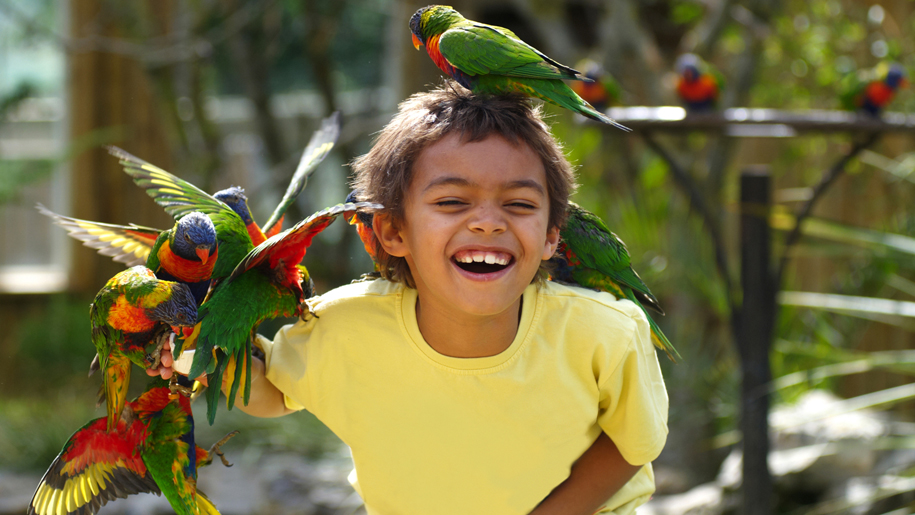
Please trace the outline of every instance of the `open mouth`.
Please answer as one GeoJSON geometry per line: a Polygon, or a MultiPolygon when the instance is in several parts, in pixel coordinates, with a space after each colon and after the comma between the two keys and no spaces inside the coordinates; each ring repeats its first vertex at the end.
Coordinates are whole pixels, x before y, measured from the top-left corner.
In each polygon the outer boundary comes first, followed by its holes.
{"type": "Polygon", "coordinates": [[[514,257],[506,253],[496,252],[472,251],[460,251],[452,259],[459,268],[468,272],[476,274],[489,274],[499,272],[507,268],[514,262],[514,257]]]}

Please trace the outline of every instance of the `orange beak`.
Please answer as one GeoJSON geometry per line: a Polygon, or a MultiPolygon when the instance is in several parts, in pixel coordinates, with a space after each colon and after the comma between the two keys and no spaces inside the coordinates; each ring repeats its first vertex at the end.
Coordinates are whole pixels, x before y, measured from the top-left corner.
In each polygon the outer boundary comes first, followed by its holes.
{"type": "Polygon", "coordinates": [[[899,88],[906,88],[909,86],[909,82],[906,78],[902,78],[899,83],[899,88]]]}
{"type": "Polygon", "coordinates": [[[201,263],[204,264],[206,263],[209,257],[209,249],[204,247],[198,247],[196,250],[196,254],[200,259],[201,263]]]}
{"type": "Polygon", "coordinates": [[[413,45],[418,51],[422,45],[421,41],[419,40],[415,34],[410,34],[412,35],[412,39],[413,45]]]}

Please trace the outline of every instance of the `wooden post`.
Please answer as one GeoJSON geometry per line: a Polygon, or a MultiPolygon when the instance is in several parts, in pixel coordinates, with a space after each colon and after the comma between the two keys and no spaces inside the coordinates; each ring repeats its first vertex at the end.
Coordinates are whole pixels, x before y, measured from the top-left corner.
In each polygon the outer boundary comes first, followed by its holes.
{"type": "Polygon", "coordinates": [[[771,176],[767,166],[757,166],[744,169],[740,178],[740,231],[742,302],[735,335],[740,358],[742,375],[740,426],[743,436],[743,515],[768,515],[773,513],[773,486],[767,460],[769,449],[769,428],[768,424],[769,402],[768,390],[771,379],[770,354],[774,326],[776,286],[770,261],[771,251],[771,237],[768,216],[771,206],[771,176]]]}
{"type": "MultiPolygon", "coordinates": [[[[81,151],[71,162],[72,211],[63,214],[101,222],[124,224],[131,222],[164,229],[170,228],[175,222],[123,172],[118,160],[107,153],[101,145],[114,144],[166,170],[171,170],[171,156],[165,127],[161,119],[161,113],[147,76],[137,56],[130,56],[100,47],[93,48],[77,47],[69,53],[68,98],[71,141],[78,142],[81,151]]],[[[74,251],[70,279],[70,289],[81,292],[97,292],[109,278],[125,267],[77,243],[72,243],[74,251]]],[[[125,37],[116,19],[107,16],[101,0],[72,0],[70,4],[70,36],[78,41],[96,37],[125,37]]],[[[167,17],[169,2],[156,3],[156,12],[167,17]]]]}

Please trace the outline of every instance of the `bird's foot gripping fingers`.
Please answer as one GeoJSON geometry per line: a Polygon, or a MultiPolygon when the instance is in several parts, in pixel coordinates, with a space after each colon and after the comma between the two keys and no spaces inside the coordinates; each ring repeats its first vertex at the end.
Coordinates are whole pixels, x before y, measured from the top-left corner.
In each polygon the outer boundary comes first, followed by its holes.
{"type": "Polygon", "coordinates": [[[169,380],[169,399],[173,400],[177,399],[179,394],[185,397],[190,397],[194,391],[193,387],[179,384],[179,375],[173,375],[169,380]]]}
{"type": "Polygon", "coordinates": [[[219,456],[219,457],[225,467],[230,467],[234,465],[229,462],[220,448],[223,445],[230,439],[239,433],[239,430],[234,430],[212,445],[209,451],[208,458],[211,463],[214,455],[219,456]]]}

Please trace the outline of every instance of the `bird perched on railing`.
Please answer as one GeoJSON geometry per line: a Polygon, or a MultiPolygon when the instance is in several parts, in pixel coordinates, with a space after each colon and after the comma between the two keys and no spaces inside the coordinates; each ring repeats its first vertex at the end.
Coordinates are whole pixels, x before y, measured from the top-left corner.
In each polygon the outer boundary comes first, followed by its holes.
{"type": "Polygon", "coordinates": [[[675,67],[678,77],[675,91],[689,113],[706,112],[714,109],[717,105],[720,93],[724,85],[724,80],[720,73],[696,55],[689,53],[678,56],[675,67]]]}
{"type": "Polygon", "coordinates": [[[589,79],[594,82],[578,81],[573,81],[570,86],[574,92],[600,112],[604,112],[610,106],[619,104],[622,91],[620,84],[596,61],[589,59],[584,59],[576,63],[575,68],[579,70],[589,79]]]}
{"type": "Polygon", "coordinates": [[[171,399],[168,381],[158,378],[151,382],[140,396],[125,405],[116,426],[109,430],[105,417],[95,419],[80,428],[70,437],[41,480],[29,504],[27,515],[93,515],[109,501],[139,493],[164,494],[177,515],[220,515],[215,506],[197,487],[197,471],[210,463],[217,454],[226,466],[230,466],[219,447],[238,432],[234,430],[207,450],[195,445],[194,426],[189,399],[183,396],[171,399]]]}
{"type": "Polygon", "coordinates": [[[563,80],[591,81],[578,71],[555,61],[523,41],[508,29],[468,20],[450,6],[430,5],[416,11],[409,22],[415,49],[425,46],[427,53],[437,66],[461,85],[475,93],[494,94],[519,94],[537,98],[578,113],[584,116],[625,130],[629,130],[595,109],[575,93],[563,80]]]}
{"type": "Polygon", "coordinates": [[[840,83],[840,102],[843,109],[862,112],[875,117],[879,116],[892,100],[899,89],[907,87],[908,82],[905,70],[900,65],[883,63],[873,68],[846,75],[840,83]]]}

